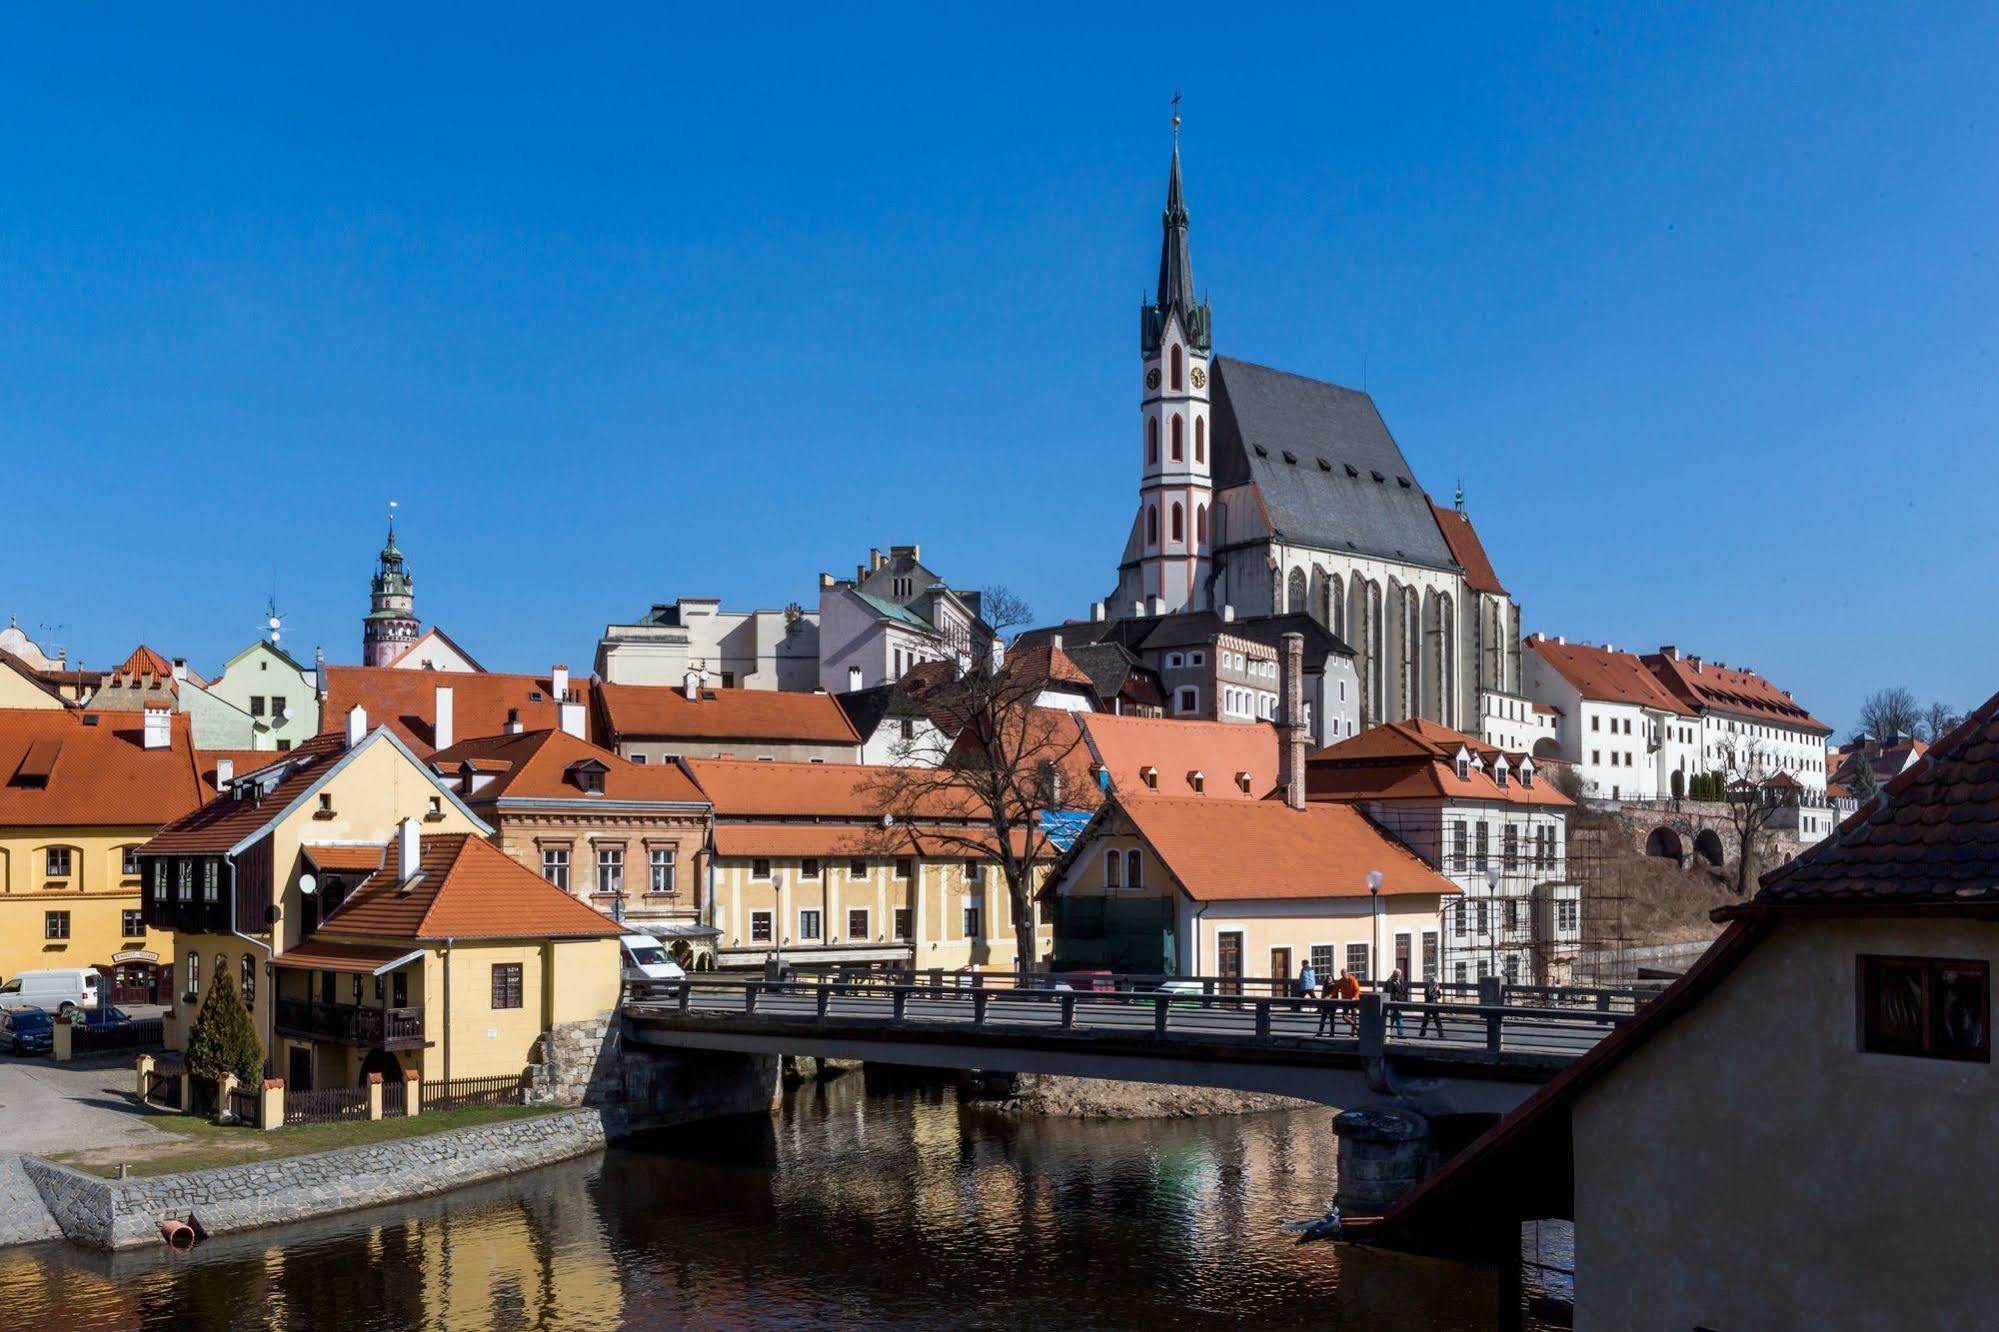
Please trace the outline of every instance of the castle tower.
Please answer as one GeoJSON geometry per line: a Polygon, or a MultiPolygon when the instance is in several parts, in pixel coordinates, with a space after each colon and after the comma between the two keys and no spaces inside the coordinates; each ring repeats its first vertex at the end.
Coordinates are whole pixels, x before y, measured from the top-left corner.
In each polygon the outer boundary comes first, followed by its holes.
{"type": "Polygon", "coordinates": [[[377,568],[371,580],[371,609],[364,618],[362,661],[366,666],[388,666],[414,644],[420,633],[420,626],[414,612],[413,580],[402,553],[396,544],[392,511],[386,542],[378,557],[377,568]]]}
{"type": "Polygon", "coordinates": [[[1139,595],[1163,613],[1206,608],[1206,584],[1210,568],[1210,523],[1212,442],[1209,395],[1211,342],[1209,305],[1194,299],[1188,231],[1189,215],[1183,199],[1176,114],[1175,143],[1163,222],[1163,236],[1156,300],[1141,307],[1141,486],[1134,540],[1138,553],[1139,595]]]}

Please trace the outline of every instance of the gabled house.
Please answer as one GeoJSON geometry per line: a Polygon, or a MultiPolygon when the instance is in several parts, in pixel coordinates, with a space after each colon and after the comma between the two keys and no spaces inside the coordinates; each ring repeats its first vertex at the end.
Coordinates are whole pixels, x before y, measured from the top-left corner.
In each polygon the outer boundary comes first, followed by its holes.
{"type": "Polygon", "coordinates": [[[516,862],[630,929],[658,937],[687,969],[713,966],[715,930],[704,921],[708,800],[678,765],[639,764],[556,729],[469,739],[429,757],[431,766],[495,832],[496,845],[516,862]]]}
{"type": "Polygon", "coordinates": [[[599,684],[594,691],[597,739],[634,763],[659,764],[687,758],[724,756],[781,761],[848,763],[857,759],[862,741],[837,702],[827,694],[708,687],[692,675],[679,687],[599,684]]]}
{"type": "Polygon", "coordinates": [[[590,740],[592,682],[573,679],[566,666],[556,665],[546,675],[407,671],[389,667],[326,667],[327,691],[322,707],[322,731],[338,731],[353,708],[360,707],[377,723],[388,725],[414,751],[423,755],[452,746],[457,740],[504,734],[511,725],[523,730],[557,729],[590,740]]]}
{"type": "Polygon", "coordinates": [[[303,666],[274,643],[261,638],[230,658],[219,675],[206,686],[207,693],[249,719],[257,731],[255,744],[212,735],[197,725],[197,740],[202,748],[241,748],[288,749],[318,733],[321,727],[319,684],[316,672],[303,666]]]}
{"type": "Polygon", "coordinates": [[[60,710],[73,704],[36,669],[22,659],[6,652],[0,652],[0,709],[17,710],[27,709],[60,710]]]}
{"type": "Polygon", "coordinates": [[[1557,725],[1536,735],[1534,758],[1557,758],[1574,765],[1586,797],[1619,801],[1651,801],[1683,794],[1690,778],[1703,772],[1701,719],[1666,687],[1638,655],[1609,645],[1597,646],[1536,634],[1524,640],[1524,691],[1536,703],[1550,708],[1557,725]]]}
{"type": "Polygon", "coordinates": [[[819,687],[829,693],[849,692],[899,680],[914,666],[927,662],[952,661],[965,664],[986,659],[994,636],[982,617],[981,593],[952,588],[922,564],[920,546],[910,545],[870,551],[868,563],[858,566],[852,581],[821,574],[818,615],[819,687]]]}

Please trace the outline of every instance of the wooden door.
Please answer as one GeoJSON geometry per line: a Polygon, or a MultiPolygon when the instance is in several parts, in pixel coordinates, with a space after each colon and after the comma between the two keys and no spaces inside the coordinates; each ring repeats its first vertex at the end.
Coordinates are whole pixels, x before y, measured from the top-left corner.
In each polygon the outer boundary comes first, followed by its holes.
{"type": "Polygon", "coordinates": [[[1217,934],[1217,959],[1218,975],[1225,982],[1218,987],[1222,993],[1240,994],[1243,956],[1243,934],[1239,931],[1225,931],[1217,934]]]}
{"type": "Polygon", "coordinates": [[[1273,997],[1281,997],[1289,993],[1290,988],[1292,957],[1292,949],[1286,948],[1271,948],[1269,976],[1272,982],[1271,989],[1273,997]]]}
{"type": "Polygon", "coordinates": [[[288,1048],[286,1085],[288,1090],[308,1091],[312,1089],[312,1052],[310,1047],[292,1046],[288,1048]]]}

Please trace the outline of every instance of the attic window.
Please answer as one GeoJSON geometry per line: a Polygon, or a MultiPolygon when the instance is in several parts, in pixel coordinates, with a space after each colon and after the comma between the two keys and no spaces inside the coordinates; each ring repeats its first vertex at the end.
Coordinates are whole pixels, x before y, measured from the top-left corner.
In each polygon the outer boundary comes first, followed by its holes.
{"type": "Polygon", "coordinates": [[[1502,758],[1494,764],[1493,775],[1496,785],[1502,789],[1506,788],[1508,784],[1508,766],[1502,758]]]}
{"type": "Polygon", "coordinates": [[[1187,775],[1187,780],[1191,789],[1197,793],[1204,793],[1205,777],[1203,772],[1199,770],[1190,770],[1187,775]]]}
{"type": "Polygon", "coordinates": [[[1148,788],[1157,789],[1158,781],[1158,771],[1155,767],[1147,766],[1140,769],[1140,777],[1148,788]]]}
{"type": "Polygon", "coordinates": [[[1322,471],[1330,473],[1332,469],[1331,463],[1326,459],[1321,457],[1317,459],[1318,465],[1322,471]]]}
{"type": "Polygon", "coordinates": [[[1461,750],[1456,761],[1456,767],[1457,775],[1460,780],[1469,780],[1470,774],[1470,758],[1461,750]]]}
{"type": "Polygon", "coordinates": [[[585,759],[570,766],[569,774],[574,785],[580,790],[587,793],[603,793],[607,766],[596,759],[585,759]]]}
{"type": "Polygon", "coordinates": [[[1356,479],[1360,476],[1358,470],[1351,464],[1344,464],[1344,469],[1347,476],[1351,479],[1356,479]]]}
{"type": "Polygon", "coordinates": [[[1408,477],[1398,476],[1397,479],[1399,485],[1405,489],[1411,488],[1411,483],[1408,477]]]}
{"type": "Polygon", "coordinates": [[[1373,480],[1377,483],[1385,483],[1386,478],[1381,472],[1372,470],[1371,469],[1370,474],[1373,480]]]}
{"type": "Polygon", "coordinates": [[[1251,774],[1247,771],[1238,771],[1235,775],[1235,782],[1241,792],[1248,794],[1251,790],[1251,774]]]}
{"type": "Polygon", "coordinates": [[[1260,444],[1251,446],[1258,457],[1266,458],[1269,456],[1266,448],[1260,444]]]}
{"type": "Polygon", "coordinates": [[[530,702],[538,703],[543,701],[543,694],[538,690],[530,690],[528,697],[530,702]]]}
{"type": "Polygon", "coordinates": [[[1288,464],[1295,465],[1298,460],[1296,455],[1292,452],[1285,449],[1282,453],[1283,460],[1288,464]]]}
{"type": "Polygon", "coordinates": [[[85,713],[82,718],[82,724],[88,727],[96,727],[99,723],[99,718],[98,714],[92,713],[85,713]]]}
{"type": "Polygon", "coordinates": [[[1522,787],[1531,789],[1533,785],[1534,770],[1531,764],[1523,761],[1519,771],[1520,780],[1522,787]]]}

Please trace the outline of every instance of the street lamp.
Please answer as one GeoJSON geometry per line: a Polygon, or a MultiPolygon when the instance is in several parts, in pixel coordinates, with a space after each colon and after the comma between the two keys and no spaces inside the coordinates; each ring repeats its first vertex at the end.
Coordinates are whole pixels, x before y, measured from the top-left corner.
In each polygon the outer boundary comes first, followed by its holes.
{"type": "Polygon", "coordinates": [[[1371,900],[1371,927],[1370,980],[1378,989],[1379,955],[1379,896],[1385,877],[1381,871],[1373,870],[1365,877],[1371,900]]]}
{"type": "Polygon", "coordinates": [[[1489,893],[1487,928],[1488,948],[1488,974],[1498,975],[1495,938],[1499,914],[1497,910],[1497,894],[1502,871],[1498,863],[1489,863],[1485,870],[1489,893]]]}

